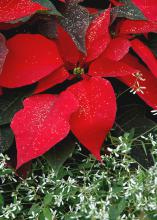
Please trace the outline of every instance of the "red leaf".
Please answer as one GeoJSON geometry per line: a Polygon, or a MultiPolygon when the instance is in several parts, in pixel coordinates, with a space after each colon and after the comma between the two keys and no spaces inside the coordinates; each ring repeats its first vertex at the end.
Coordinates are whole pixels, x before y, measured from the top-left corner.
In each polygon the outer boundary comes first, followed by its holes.
{"type": "Polygon", "coordinates": [[[106,80],[99,78],[93,78],[88,79],[84,80],[70,87],[68,90],[74,94],[79,101],[80,106],[78,111],[73,114],[70,121],[71,129],[74,134],[85,147],[100,161],[100,150],[104,140],[107,134],[112,127],[115,119],[116,109],[116,101],[115,97],[114,92],[110,83],[106,80]]]}
{"type": "Polygon", "coordinates": [[[131,45],[129,41],[126,39],[121,37],[117,37],[117,38],[111,40],[108,46],[104,52],[104,56],[109,59],[117,61],[121,60],[128,52],[131,45]]]}
{"type": "Polygon", "coordinates": [[[0,22],[8,22],[19,19],[24,17],[29,16],[33,14],[39,10],[46,10],[46,8],[42,6],[38,3],[34,2],[31,0],[1,0],[0,3],[0,22]]]}
{"type": "Polygon", "coordinates": [[[157,32],[157,23],[148,21],[136,20],[126,20],[122,22],[120,26],[120,34],[139,34],[151,32],[157,32]]]}
{"type": "Polygon", "coordinates": [[[72,39],[68,33],[64,31],[64,29],[59,25],[57,25],[57,31],[58,37],[56,41],[57,43],[58,48],[66,66],[68,69],[72,69],[72,68],[76,67],[78,61],[80,56],[80,53],[72,39]]]}
{"type": "Polygon", "coordinates": [[[37,86],[34,92],[34,94],[36,94],[48,89],[58,84],[63,82],[64,81],[69,77],[69,73],[67,71],[64,67],[63,67],[59,68],[59,69],[55,71],[51,74],[44,78],[39,81],[37,86]]]}
{"type": "Polygon", "coordinates": [[[49,40],[44,37],[40,35],[26,34],[19,34],[12,38],[7,41],[7,46],[9,50],[3,69],[2,73],[0,76],[0,84],[1,86],[10,88],[19,87],[31,84],[39,80],[48,75],[54,71],[62,65],[62,61],[54,41],[49,40]]]}
{"type": "Polygon", "coordinates": [[[110,9],[108,9],[100,15],[100,16],[93,20],[93,22],[92,22],[87,30],[86,35],[86,40],[87,56],[86,61],[89,62],[93,60],[99,56],[106,48],[110,41],[110,37],[108,27],[109,29],[110,17],[110,9]]]}
{"type": "Polygon", "coordinates": [[[139,40],[137,39],[133,40],[132,39],[131,44],[133,49],[138,55],[145,63],[155,76],[157,77],[157,60],[149,48],[139,40]]]}
{"type": "MultiPolygon", "coordinates": [[[[141,98],[150,106],[155,109],[157,109],[157,78],[152,74],[151,73],[148,69],[141,64],[139,63],[138,59],[130,55],[127,55],[124,59],[123,61],[130,65],[131,65],[135,68],[139,69],[140,74],[142,74],[142,78],[146,80],[145,81],[139,80],[139,85],[143,87],[145,87],[147,88],[143,90],[144,94],[140,93],[142,92],[137,92],[137,93],[140,97],[141,98]]],[[[137,78],[135,76],[131,75],[127,76],[121,77],[119,77],[120,80],[128,86],[132,88],[133,84],[134,85],[137,78]]]]}
{"type": "Polygon", "coordinates": [[[133,67],[128,65],[122,61],[115,61],[108,59],[102,55],[99,58],[92,62],[89,68],[88,74],[92,76],[107,77],[114,77],[128,75],[132,74],[137,72],[138,70],[134,68],[133,67]]]}
{"type": "Polygon", "coordinates": [[[52,147],[66,137],[70,130],[69,119],[72,113],[78,109],[78,103],[73,94],[67,91],[58,96],[49,95],[51,94],[38,95],[25,99],[24,104],[24,109],[23,109],[16,113],[11,123],[11,127],[15,135],[16,140],[17,152],[17,169],[22,165],[27,162],[33,159],[42,155],[52,147]]]}
{"type": "Polygon", "coordinates": [[[132,0],[132,1],[142,12],[148,19],[153,21],[157,21],[157,1],[155,0],[132,0]]]}

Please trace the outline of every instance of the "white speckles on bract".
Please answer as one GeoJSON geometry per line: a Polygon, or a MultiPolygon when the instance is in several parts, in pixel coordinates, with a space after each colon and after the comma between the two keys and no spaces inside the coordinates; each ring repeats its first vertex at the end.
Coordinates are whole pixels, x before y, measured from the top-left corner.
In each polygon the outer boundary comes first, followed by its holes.
{"type": "Polygon", "coordinates": [[[86,34],[86,38],[87,56],[86,61],[89,62],[93,60],[99,56],[105,49],[109,43],[110,41],[110,37],[108,27],[109,29],[110,17],[110,9],[107,9],[107,10],[94,20],[93,20],[88,29],[86,34]]]}
{"type": "Polygon", "coordinates": [[[16,113],[11,123],[11,127],[15,135],[17,148],[17,169],[23,164],[43,154],[60,141],[66,137],[70,130],[69,119],[72,113],[78,109],[78,103],[73,94],[67,91],[66,91],[57,96],[47,94],[34,96],[27,98],[24,102],[24,109],[23,109],[16,113]]]}
{"type": "Polygon", "coordinates": [[[41,10],[45,10],[47,9],[36,2],[34,2],[31,0],[0,0],[0,22],[8,22],[20,19],[21,18],[25,18],[23,17],[29,16],[35,13],[36,11],[41,10]]]}
{"type": "Polygon", "coordinates": [[[70,121],[71,129],[74,134],[85,147],[98,159],[100,159],[100,149],[107,134],[112,127],[115,119],[116,109],[116,101],[113,89],[109,81],[100,78],[92,77],[93,78],[86,79],[70,87],[69,91],[73,93],[79,101],[80,106],[78,111],[73,114],[70,121]]]}

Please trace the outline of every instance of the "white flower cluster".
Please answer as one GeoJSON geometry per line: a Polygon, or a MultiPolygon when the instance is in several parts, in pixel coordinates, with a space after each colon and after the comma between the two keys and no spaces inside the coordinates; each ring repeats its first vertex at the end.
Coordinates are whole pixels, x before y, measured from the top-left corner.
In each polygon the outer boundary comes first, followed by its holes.
{"type": "Polygon", "coordinates": [[[10,159],[3,155],[0,155],[1,163],[0,169],[3,173],[2,178],[3,182],[0,187],[1,193],[4,197],[4,202],[1,208],[0,214],[0,218],[4,219],[26,219],[39,220],[44,216],[45,219],[59,219],[63,220],[67,219],[72,220],[86,219],[105,220],[115,219],[119,220],[138,219],[139,212],[146,219],[146,213],[150,212],[153,213],[153,217],[157,216],[157,202],[156,198],[157,192],[157,135],[150,133],[149,135],[139,137],[144,141],[152,145],[152,154],[154,158],[154,166],[147,170],[138,164],[137,168],[133,170],[129,167],[136,162],[130,155],[129,153],[132,147],[132,133],[126,133],[117,139],[118,146],[114,150],[110,148],[108,150],[112,153],[102,157],[103,163],[97,162],[92,156],[82,159],[81,163],[77,163],[71,166],[67,166],[59,172],[60,176],[56,176],[54,171],[45,163],[42,167],[42,172],[35,168],[30,176],[24,180],[18,179],[12,171],[8,174],[6,162],[10,159]],[[11,194],[7,194],[9,189],[11,194]]]}

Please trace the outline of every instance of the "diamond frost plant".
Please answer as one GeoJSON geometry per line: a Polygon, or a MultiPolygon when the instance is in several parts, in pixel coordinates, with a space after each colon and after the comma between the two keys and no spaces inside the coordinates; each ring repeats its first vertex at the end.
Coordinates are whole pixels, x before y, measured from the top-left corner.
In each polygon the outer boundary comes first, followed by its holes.
{"type": "MultiPolygon", "coordinates": [[[[154,164],[151,168],[146,169],[139,164],[130,156],[132,137],[132,133],[126,133],[115,141],[117,148],[113,150],[109,149],[111,154],[102,158],[103,163],[100,163],[90,156],[83,155],[80,145],[73,156],[60,171],[58,177],[45,160],[37,160],[33,163],[32,172],[25,180],[19,178],[13,170],[9,169],[5,165],[9,160],[8,156],[0,155],[1,166],[0,170],[3,174],[2,178],[4,182],[0,187],[1,192],[0,201],[0,219],[71,219],[85,219],[96,219],[100,220],[113,219],[147,219],[149,220],[156,219],[157,213],[156,211],[157,203],[156,199],[157,185],[156,177],[157,173],[157,153],[156,149],[157,141],[157,136],[150,133],[139,138],[138,141],[143,140],[146,148],[148,143],[153,145],[152,153],[154,160],[154,164]],[[136,169],[130,169],[134,164],[138,165],[136,169]],[[39,175],[39,168],[43,172],[39,175]],[[78,158],[78,154],[82,159],[78,158]]],[[[153,132],[157,131],[154,128],[153,132]]]]}

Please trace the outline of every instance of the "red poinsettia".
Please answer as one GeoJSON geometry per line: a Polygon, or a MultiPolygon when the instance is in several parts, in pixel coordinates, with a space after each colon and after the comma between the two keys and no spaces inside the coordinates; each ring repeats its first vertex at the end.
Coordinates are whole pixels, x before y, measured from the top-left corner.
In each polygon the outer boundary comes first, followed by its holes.
{"type": "MultiPolygon", "coordinates": [[[[32,159],[41,155],[67,136],[70,129],[83,145],[95,155],[100,160],[100,149],[107,134],[112,127],[114,122],[116,111],[116,99],[110,82],[97,76],[95,72],[88,71],[89,76],[86,74],[82,74],[83,77],[81,81],[71,86],[64,92],[57,96],[51,95],[38,95],[30,97],[24,101],[24,109],[18,112],[14,117],[11,126],[15,134],[18,154],[18,167],[32,159]]],[[[133,73],[136,70],[119,61],[128,51],[130,45],[128,41],[124,39],[111,40],[108,29],[110,15],[108,10],[95,19],[92,23],[87,32],[87,37],[86,41],[87,49],[87,56],[82,56],[73,43],[69,36],[60,29],[59,35],[62,39],[59,38],[57,42],[51,41],[39,35],[17,35],[8,41],[7,44],[9,51],[0,79],[0,85],[7,87],[17,87],[30,84],[44,78],[40,82],[37,88],[39,92],[39,85],[44,84],[43,88],[46,88],[62,81],[70,75],[65,68],[70,65],[74,67],[73,73],[81,75],[84,67],[88,67],[89,62],[93,61],[93,68],[96,65],[93,60],[100,57],[102,60],[101,53],[106,58],[101,62],[106,62],[106,69],[101,76],[105,76],[106,73],[109,76],[133,73]],[[69,44],[69,50],[65,51],[66,47],[62,47],[61,42],[65,36],[70,39],[63,45],[69,44]],[[58,46],[64,61],[64,66],[59,54],[56,45],[58,46]],[[123,44],[124,52],[119,48],[119,43],[123,44]],[[112,69],[107,63],[108,62],[113,64],[112,69]],[[117,46],[119,50],[115,49],[112,45],[117,46]],[[110,57],[113,53],[113,60],[110,60],[110,57]],[[105,54],[103,51],[106,49],[105,54]]]]}
{"type": "Polygon", "coordinates": [[[4,87],[18,87],[30,84],[39,81],[35,93],[38,93],[66,80],[64,79],[80,78],[80,81],[68,87],[65,91],[58,95],[44,94],[37,95],[27,98],[24,102],[24,108],[14,115],[11,125],[12,129],[15,135],[17,147],[17,169],[23,164],[43,154],[60,141],[64,139],[71,130],[81,143],[98,159],[100,159],[100,149],[107,134],[112,127],[115,119],[116,111],[116,98],[112,87],[109,81],[103,77],[117,77],[132,87],[126,79],[136,76],[141,68],[137,66],[130,66],[124,57],[128,52],[130,47],[134,43],[123,37],[117,37],[112,39],[109,33],[110,15],[110,9],[108,9],[92,22],[87,31],[86,38],[86,44],[87,54],[86,56],[80,53],[68,34],[58,25],[58,38],[56,41],[47,39],[39,35],[24,34],[16,36],[7,41],[7,46],[9,51],[0,79],[0,85],[4,87]]]}

